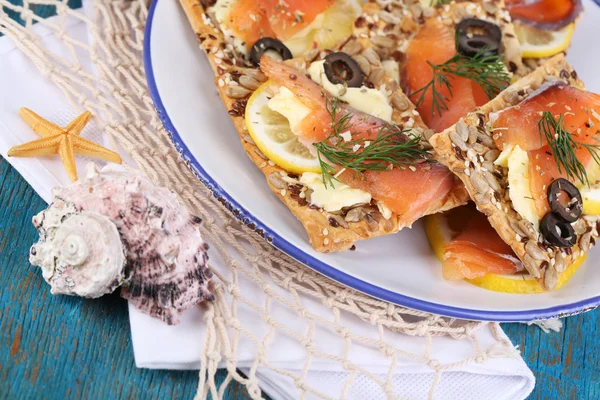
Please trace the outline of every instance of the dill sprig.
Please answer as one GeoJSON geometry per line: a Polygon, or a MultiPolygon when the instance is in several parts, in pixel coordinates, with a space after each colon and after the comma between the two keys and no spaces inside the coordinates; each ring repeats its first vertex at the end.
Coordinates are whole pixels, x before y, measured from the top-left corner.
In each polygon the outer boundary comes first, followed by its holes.
{"type": "Polygon", "coordinates": [[[443,5],[450,4],[452,0],[430,0],[430,2],[429,6],[431,7],[435,7],[443,5]]]}
{"type": "Polygon", "coordinates": [[[510,76],[503,63],[498,55],[486,55],[487,48],[483,48],[476,53],[473,57],[468,57],[458,54],[441,64],[434,64],[428,61],[433,71],[433,76],[430,82],[420,89],[413,92],[411,95],[420,94],[415,104],[419,106],[424,102],[427,92],[431,90],[432,98],[432,117],[436,112],[441,116],[443,111],[448,110],[447,102],[452,95],[452,84],[450,78],[452,76],[464,77],[475,82],[481,86],[490,100],[507,87],[510,82],[510,76]],[[448,89],[449,97],[439,91],[444,87],[448,89]]]}
{"type": "Polygon", "coordinates": [[[380,171],[389,170],[395,167],[401,168],[428,161],[432,155],[422,146],[420,137],[413,134],[408,130],[402,130],[393,124],[385,124],[379,129],[375,138],[366,137],[359,132],[353,132],[351,124],[351,113],[339,115],[338,98],[326,99],[326,108],[331,118],[331,133],[322,141],[314,144],[322,171],[323,181],[327,188],[328,184],[334,187],[333,181],[338,179],[335,175],[340,169],[354,171],[361,177],[365,171],[380,171]]]}
{"type": "Polygon", "coordinates": [[[600,165],[600,157],[597,152],[600,151],[600,145],[593,145],[579,142],[573,139],[575,135],[567,131],[564,121],[563,114],[560,114],[557,119],[549,112],[545,110],[538,124],[538,128],[540,135],[540,139],[545,139],[550,147],[555,162],[558,168],[559,173],[565,172],[568,177],[573,180],[578,179],[581,183],[585,183],[589,188],[590,184],[585,167],[577,158],[576,151],[581,148],[586,149],[590,154],[596,163],[600,165]]]}

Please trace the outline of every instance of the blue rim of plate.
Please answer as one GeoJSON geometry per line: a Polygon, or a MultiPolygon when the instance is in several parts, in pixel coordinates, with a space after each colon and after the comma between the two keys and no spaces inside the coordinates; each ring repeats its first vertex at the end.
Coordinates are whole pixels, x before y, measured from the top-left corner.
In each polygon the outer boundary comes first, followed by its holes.
{"type": "Polygon", "coordinates": [[[573,315],[596,308],[600,305],[600,296],[569,304],[542,309],[515,311],[494,311],[476,310],[443,305],[406,296],[377,286],[361,280],[345,273],[319,260],[297,248],[255,217],[226,192],[220,186],[203,168],[190,151],[180,136],[167,113],[158,90],[153,72],[150,40],[155,9],[160,0],[154,0],[151,4],[145,28],[144,41],[144,63],[148,87],[158,115],[175,147],[187,165],[201,182],[213,193],[214,197],[224,204],[233,214],[245,224],[251,227],[270,243],[277,248],[298,261],[316,271],[344,285],[376,298],[405,307],[440,315],[462,319],[504,322],[523,322],[551,318],[557,318],[573,315]]]}

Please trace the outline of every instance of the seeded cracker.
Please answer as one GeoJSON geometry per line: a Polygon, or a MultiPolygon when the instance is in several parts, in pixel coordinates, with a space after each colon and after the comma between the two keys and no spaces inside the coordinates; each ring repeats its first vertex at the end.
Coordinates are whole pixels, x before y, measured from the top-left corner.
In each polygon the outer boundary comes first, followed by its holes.
{"type": "Polygon", "coordinates": [[[597,239],[598,235],[595,218],[581,218],[576,227],[579,242],[569,250],[541,244],[541,234],[530,222],[520,216],[514,209],[508,193],[507,169],[493,165],[500,152],[495,146],[489,121],[490,114],[520,103],[545,82],[561,81],[583,89],[583,84],[571,66],[564,60],[564,55],[560,54],[550,59],[547,63],[509,87],[494,99],[474,112],[470,113],[455,125],[440,133],[433,136],[430,141],[438,155],[437,159],[451,169],[463,182],[479,210],[484,213],[503,240],[510,245],[529,273],[537,279],[548,291],[554,288],[560,274],[582,254],[590,249],[597,239]],[[464,140],[465,132],[475,130],[480,137],[479,141],[472,144],[464,140]]]}
{"type": "MultiPolygon", "coordinates": [[[[197,0],[180,0],[202,49],[206,52],[216,76],[215,82],[223,101],[240,136],[242,146],[250,158],[264,174],[271,189],[301,222],[307,231],[311,244],[317,251],[328,252],[351,249],[356,241],[397,232],[404,227],[399,225],[397,215],[393,214],[391,218],[385,219],[374,202],[334,213],[328,213],[323,210],[313,206],[309,203],[310,192],[299,183],[296,176],[284,170],[268,160],[254,144],[246,128],[244,117],[246,102],[251,95],[266,79],[265,75],[258,69],[247,67],[241,58],[236,56],[231,46],[227,44],[214,19],[206,12],[202,2],[197,0]]],[[[393,110],[392,118],[400,128],[413,128],[414,133],[424,136],[431,136],[431,132],[426,128],[412,104],[400,89],[397,81],[385,73],[378,54],[365,42],[358,41],[354,36],[340,42],[333,50],[346,52],[355,58],[363,70],[367,82],[377,88],[384,87],[393,110]]],[[[466,203],[468,195],[457,178],[457,189],[428,209],[424,215],[442,212],[466,203]]],[[[312,62],[323,59],[329,52],[315,50],[299,58],[286,61],[303,72],[312,62]]]]}
{"type": "Polygon", "coordinates": [[[462,20],[466,18],[478,18],[498,25],[502,32],[502,57],[509,70],[517,76],[524,76],[532,70],[529,66],[523,64],[520,47],[510,16],[504,8],[504,1],[453,2],[449,4],[433,7],[423,7],[420,0],[371,0],[364,4],[362,15],[355,21],[354,32],[361,40],[371,41],[383,60],[394,59],[401,61],[410,40],[419,30],[426,18],[437,18],[445,24],[454,28],[462,20]]]}

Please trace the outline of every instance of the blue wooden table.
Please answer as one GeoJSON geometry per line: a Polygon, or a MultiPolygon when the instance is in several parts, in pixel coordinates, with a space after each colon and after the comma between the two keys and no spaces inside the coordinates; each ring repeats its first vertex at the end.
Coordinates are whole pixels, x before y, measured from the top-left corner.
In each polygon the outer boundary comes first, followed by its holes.
{"type": "MultiPolygon", "coordinates": [[[[65,296],[52,296],[37,267],[32,267],[28,262],[28,250],[38,237],[30,219],[47,205],[9,164],[0,157],[0,394],[0,398],[13,399],[167,399],[192,398],[197,381],[197,373],[142,370],[135,368],[129,330],[126,302],[115,295],[95,300],[86,300],[65,296]]],[[[566,319],[564,329],[559,333],[544,334],[539,328],[516,324],[505,324],[504,328],[515,344],[519,345],[526,361],[536,375],[538,382],[532,399],[600,399],[600,317],[598,310],[566,319]]],[[[246,399],[244,389],[232,384],[228,394],[229,399],[246,399]]]]}
{"type": "MultiPolygon", "coordinates": [[[[0,158],[0,399],[176,399],[193,397],[198,379],[196,372],[182,372],[141,370],[135,368],[130,336],[126,302],[114,294],[94,301],[64,296],[52,296],[37,267],[32,267],[28,261],[28,248],[39,239],[30,219],[47,205],[7,162],[0,158]]],[[[531,399],[600,399],[600,311],[596,310],[567,319],[561,333],[544,334],[539,328],[516,324],[505,324],[504,328],[511,339],[521,350],[526,361],[538,380],[531,399]]],[[[242,386],[231,384],[226,394],[227,399],[248,399],[242,386]]],[[[39,6],[35,11],[37,15],[46,16],[54,12],[53,7],[39,6]]],[[[77,8],[80,0],[72,0],[68,3],[77,8]]],[[[23,0],[10,0],[17,5],[23,0]]]]}

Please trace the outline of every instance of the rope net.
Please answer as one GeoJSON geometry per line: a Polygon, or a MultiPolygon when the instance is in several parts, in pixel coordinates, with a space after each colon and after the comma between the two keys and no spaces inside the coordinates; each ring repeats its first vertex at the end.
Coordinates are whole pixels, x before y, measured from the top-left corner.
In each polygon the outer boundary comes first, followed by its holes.
{"type": "Polygon", "coordinates": [[[91,110],[109,143],[125,151],[151,180],[174,191],[189,210],[203,219],[201,234],[211,245],[213,257],[223,261],[211,267],[215,275],[215,301],[206,305],[205,320],[207,331],[203,341],[197,398],[222,398],[229,383],[234,380],[245,386],[253,399],[263,397],[258,385],[257,370],[264,369],[292,379],[302,396],[333,398],[307,385],[306,377],[312,363],[322,360],[338,363],[349,373],[338,397],[343,399],[355,385],[366,380],[378,386],[387,398],[399,398],[392,385],[394,368],[400,359],[409,359],[431,368],[434,376],[429,393],[431,399],[442,374],[470,362],[481,362],[488,357],[507,356],[514,352],[513,346],[499,335],[500,327],[489,323],[497,344],[483,350],[473,332],[488,324],[455,320],[397,306],[370,297],[340,285],[312,271],[271,246],[261,237],[234,217],[201,183],[176,152],[157,114],[147,89],[142,56],[145,24],[149,3],[143,0],[96,1],[84,5],[94,8],[92,14],[69,8],[67,0],[23,0],[22,5],[16,5],[0,0],[0,32],[13,40],[23,54],[30,59],[44,77],[52,81],[64,94],[75,111],[91,110]],[[473,347],[472,357],[445,365],[430,358],[431,339],[436,336],[446,336],[469,341],[473,347]],[[300,345],[307,351],[293,370],[278,368],[269,362],[273,341],[284,337],[300,345]],[[377,351],[389,360],[387,373],[375,374],[349,361],[348,355],[357,346],[377,351]],[[419,337],[427,344],[425,353],[415,354],[396,348],[389,338],[394,332],[419,337]],[[68,57],[49,51],[31,28],[34,23],[44,25],[60,39],[68,57]],[[68,36],[65,24],[70,18],[87,24],[89,44],[68,36]],[[338,337],[344,348],[340,353],[320,348],[317,333],[324,330],[338,337]],[[243,325],[241,313],[251,313],[264,322],[263,336],[258,336],[243,325]],[[291,329],[290,322],[273,316],[274,308],[282,308],[306,325],[301,329],[291,329]],[[377,334],[368,337],[348,330],[348,320],[357,318],[377,334]],[[250,343],[253,352],[241,375],[237,360],[241,343],[250,343]],[[54,6],[59,19],[46,20],[33,12],[39,6],[54,6]],[[227,377],[219,388],[214,381],[217,367],[226,367],[227,377]],[[91,57],[93,69],[84,68],[80,61],[81,53],[91,57]],[[23,25],[12,19],[16,15],[21,17],[23,25]],[[306,308],[307,301],[312,304],[312,312],[306,308]],[[253,294],[259,291],[261,302],[253,294]]]}

